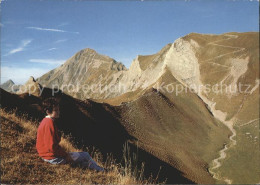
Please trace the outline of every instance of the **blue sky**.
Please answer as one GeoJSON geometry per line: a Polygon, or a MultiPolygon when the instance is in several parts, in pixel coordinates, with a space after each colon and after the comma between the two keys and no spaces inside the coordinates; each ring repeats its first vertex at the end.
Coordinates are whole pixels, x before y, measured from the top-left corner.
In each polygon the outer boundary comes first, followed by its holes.
{"type": "Polygon", "coordinates": [[[91,48],[102,54],[109,56],[123,63],[128,69],[132,61],[137,55],[146,55],[156,53],[167,44],[173,42],[178,38],[192,32],[217,34],[234,31],[238,32],[259,31],[259,18],[258,1],[240,1],[208,0],[186,1],[182,0],[154,1],[91,1],[53,0],[5,0],[0,3],[1,9],[1,84],[11,78],[16,83],[25,83],[29,76],[38,77],[63,63],[81,49],[87,48],[91,48]]]}

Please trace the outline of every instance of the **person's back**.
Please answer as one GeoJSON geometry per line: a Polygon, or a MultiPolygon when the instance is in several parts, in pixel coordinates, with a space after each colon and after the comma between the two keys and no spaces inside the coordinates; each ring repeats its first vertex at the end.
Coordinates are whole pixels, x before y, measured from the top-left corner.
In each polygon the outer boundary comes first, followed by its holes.
{"type": "Polygon", "coordinates": [[[43,119],[40,124],[37,131],[37,139],[36,146],[39,156],[43,158],[44,159],[53,159],[57,157],[66,157],[66,153],[59,145],[60,139],[61,139],[56,126],[53,121],[50,117],[47,117],[43,119]]]}

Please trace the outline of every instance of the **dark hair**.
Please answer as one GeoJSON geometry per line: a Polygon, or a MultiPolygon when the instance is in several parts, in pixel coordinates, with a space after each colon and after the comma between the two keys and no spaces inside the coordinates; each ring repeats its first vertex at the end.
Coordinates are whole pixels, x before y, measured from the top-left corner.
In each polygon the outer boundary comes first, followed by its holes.
{"type": "Polygon", "coordinates": [[[52,97],[45,99],[42,103],[43,107],[43,111],[45,112],[48,111],[50,113],[54,112],[53,111],[53,109],[58,108],[59,108],[59,104],[56,98],[52,97]]]}

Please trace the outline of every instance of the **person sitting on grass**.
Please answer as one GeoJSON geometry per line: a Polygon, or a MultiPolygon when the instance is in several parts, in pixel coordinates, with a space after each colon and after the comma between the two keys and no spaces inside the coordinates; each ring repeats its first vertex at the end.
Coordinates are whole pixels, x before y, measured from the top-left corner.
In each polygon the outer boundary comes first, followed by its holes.
{"type": "Polygon", "coordinates": [[[52,164],[77,164],[85,168],[91,169],[104,172],[104,168],[98,166],[96,162],[91,158],[88,152],[66,152],[59,144],[61,138],[60,134],[56,125],[56,121],[59,116],[59,104],[55,98],[51,97],[43,101],[43,108],[47,115],[41,122],[38,128],[37,133],[37,140],[36,145],[37,151],[40,157],[45,161],[52,164]]]}

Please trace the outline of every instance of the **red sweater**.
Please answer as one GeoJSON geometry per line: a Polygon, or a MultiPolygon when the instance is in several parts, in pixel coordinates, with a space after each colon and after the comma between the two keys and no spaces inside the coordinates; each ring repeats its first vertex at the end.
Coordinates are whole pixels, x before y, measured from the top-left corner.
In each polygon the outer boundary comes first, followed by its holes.
{"type": "Polygon", "coordinates": [[[59,143],[61,139],[60,135],[56,126],[51,118],[44,118],[41,122],[38,128],[37,135],[37,139],[36,146],[39,156],[45,159],[53,159],[59,157],[64,157],[68,154],[60,147],[59,143]]]}

